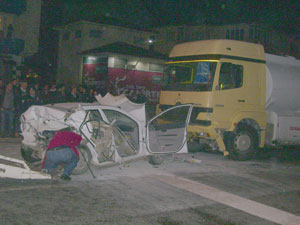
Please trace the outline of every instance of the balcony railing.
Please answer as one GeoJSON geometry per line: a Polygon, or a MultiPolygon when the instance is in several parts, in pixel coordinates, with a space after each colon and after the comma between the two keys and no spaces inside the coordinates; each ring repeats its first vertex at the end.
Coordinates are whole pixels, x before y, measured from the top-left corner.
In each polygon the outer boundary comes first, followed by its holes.
{"type": "Polygon", "coordinates": [[[0,53],[5,54],[10,54],[19,55],[24,49],[25,41],[21,39],[7,38],[2,38],[4,39],[0,39],[0,53]]]}

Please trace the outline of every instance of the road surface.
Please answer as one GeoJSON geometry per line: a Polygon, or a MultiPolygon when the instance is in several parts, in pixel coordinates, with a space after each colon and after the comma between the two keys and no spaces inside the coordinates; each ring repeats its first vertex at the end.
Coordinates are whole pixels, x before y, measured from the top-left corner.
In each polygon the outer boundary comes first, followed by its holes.
{"type": "MultiPolygon", "coordinates": [[[[277,160],[256,160],[240,162],[227,159],[221,155],[201,152],[190,154],[165,156],[163,164],[154,166],[143,160],[109,168],[101,169],[93,167],[96,179],[88,173],[78,176],[72,176],[72,182],[62,182],[0,179],[0,224],[71,224],[135,224],[139,225],[148,224],[172,225],[207,224],[213,225],[232,224],[264,224],[300,224],[300,185],[299,181],[300,167],[297,163],[283,163],[277,160]]],[[[0,154],[12,157],[19,158],[20,139],[8,139],[0,139],[0,154]]]]}

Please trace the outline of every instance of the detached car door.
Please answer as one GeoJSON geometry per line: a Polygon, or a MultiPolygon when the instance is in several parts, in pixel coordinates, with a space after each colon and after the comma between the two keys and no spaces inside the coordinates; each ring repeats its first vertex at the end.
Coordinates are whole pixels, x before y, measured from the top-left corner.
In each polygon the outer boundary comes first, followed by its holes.
{"type": "Polygon", "coordinates": [[[187,139],[187,128],[190,118],[193,106],[192,104],[185,104],[173,107],[164,111],[153,118],[147,123],[146,136],[146,142],[148,151],[152,154],[174,153],[178,152],[179,153],[187,152],[187,147],[186,143],[187,139]]]}

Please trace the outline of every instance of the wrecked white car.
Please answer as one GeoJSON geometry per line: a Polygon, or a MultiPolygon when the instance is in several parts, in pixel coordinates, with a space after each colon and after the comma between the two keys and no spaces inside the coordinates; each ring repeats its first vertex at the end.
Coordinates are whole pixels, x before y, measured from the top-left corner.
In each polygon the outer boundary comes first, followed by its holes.
{"type": "Polygon", "coordinates": [[[146,122],[145,104],[134,104],[124,96],[115,97],[107,93],[105,97],[97,96],[98,102],[92,103],[61,103],[52,105],[34,106],[30,107],[21,117],[21,130],[23,138],[21,152],[24,159],[28,166],[34,170],[40,168],[48,143],[56,131],[61,130],[70,130],[82,135],[83,140],[78,148],[81,154],[80,160],[77,167],[74,169],[73,174],[80,174],[86,172],[89,164],[97,166],[101,165],[106,166],[126,162],[147,156],[151,154],[180,153],[187,152],[186,138],[187,134],[186,128],[190,118],[192,108],[192,104],[181,105],[171,108],[163,112],[146,122]]]}

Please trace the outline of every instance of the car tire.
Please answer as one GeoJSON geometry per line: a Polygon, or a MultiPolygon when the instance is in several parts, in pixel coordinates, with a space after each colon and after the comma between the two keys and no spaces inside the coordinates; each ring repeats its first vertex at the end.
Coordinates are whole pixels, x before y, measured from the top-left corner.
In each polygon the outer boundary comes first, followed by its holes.
{"type": "Polygon", "coordinates": [[[154,165],[159,165],[163,163],[164,160],[162,156],[160,155],[150,155],[148,159],[148,161],[150,164],[156,166],[154,165]]]}

